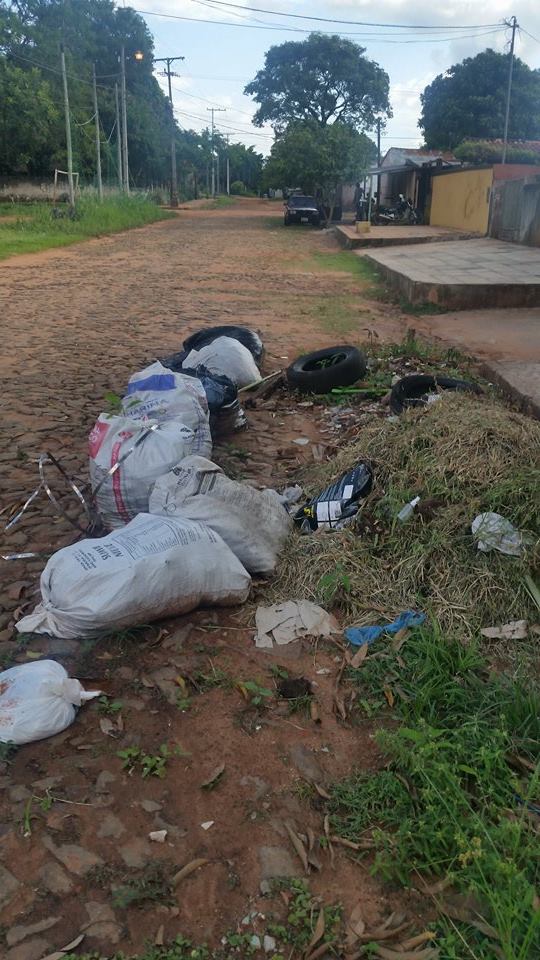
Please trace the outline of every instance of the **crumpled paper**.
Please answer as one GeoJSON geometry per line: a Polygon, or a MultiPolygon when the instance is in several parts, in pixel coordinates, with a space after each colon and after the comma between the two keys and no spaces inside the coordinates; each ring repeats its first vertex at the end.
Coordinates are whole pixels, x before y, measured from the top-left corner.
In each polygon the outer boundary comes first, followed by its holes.
{"type": "Polygon", "coordinates": [[[516,620],[497,626],[483,628],[480,632],[483,637],[490,639],[494,639],[517,640],[526,639],[528,634],[528,624],[526,620],[516,620]]]}
{"type": "Polygon", "coordinates": [[[300,600],[281,603],[266,607],[259,607],[256,612],[256,628],[255,645],[259,648],[273,648],[275,644],[279,646],[288,644],[306,636],[319,637],[327,637],[334,633],[342,633],[341,627],[336,619],[319,606],[307,600],[300,600]]]}

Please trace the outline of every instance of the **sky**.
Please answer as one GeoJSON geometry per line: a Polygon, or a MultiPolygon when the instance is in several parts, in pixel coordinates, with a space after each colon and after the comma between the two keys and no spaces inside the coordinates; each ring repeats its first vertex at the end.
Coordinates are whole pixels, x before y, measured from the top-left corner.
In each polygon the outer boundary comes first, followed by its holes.
{"type": "MultiPolygon", "coordinates": [[[[540,68],[540,0],[491,0],[490,4],[471,0],[446,0],[438,5],[421,0],[299,0],[230,0],[237,6],[217,5],[215,0],[141,0],[132,4],[144,17],[155,39],[155,57],[184,55],[185,60],[175,65],[178,76],[173,79],[173,98],[176,118],[181,126],[199,131],[210,124],[210,107],[225,109],[215,113],[216,128],[233,140],[252,145],[263,154],[269,153],[273,138],[271,127],[257,128],[251,122],[257,104],[243,94],[243,88],[264,64],[264,54],[270,46],[290,40],[302,40],[315,28],[348,36],[366,48],[366,55],[383,67],[390,76],[390,96],[393,113],[382,136],[382,154],[391,147],[418,147],[423,141],[417,125],[420,111],[419,93],[438,75],[454,64],[489,47],[501,52],[507,51],[511,31],[502,22],[515,15],[521,28],[516,35],[516,54],[532,68],[540,68]],[[326,23],[302,18],[307,16],[354,22],[347,24],[326,23]],[[268,13],[246,10],[246,6],[264,8],[268,13]],[[358,21],[381,24],[377,26],[358,25],[358,21]],[[391,25],[403,25],[409,29],[394,29],[391,25]],[[168,14],[182,19],[167,18],[158,14],[168,14]]],[[[166,78],[157,78],[166,90],[166,78]]]]}

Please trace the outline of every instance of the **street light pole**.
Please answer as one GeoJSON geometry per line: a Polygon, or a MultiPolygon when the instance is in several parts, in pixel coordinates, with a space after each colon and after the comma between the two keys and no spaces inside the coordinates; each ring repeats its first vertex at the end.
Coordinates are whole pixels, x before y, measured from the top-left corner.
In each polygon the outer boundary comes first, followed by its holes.
{"type": "Polygon", "coordinates": [[[121,97],[122,119],[122,131],[123,175],[123,189],[128,196],[130,192],[129,185],[129,170],[128,151],[127,128],[127,112],[126,89],[125,62],[125,48],[122,44],[120,57],[121,65],[121,97]]]}
{"type": "Polygon", "coordinates": [[[171,76],[179,76],[171,71],[171,63],[177,60],[184,60],[183,55],[174,57],[156,58],[153,62],[158,63],[164,62],[166,66],[162,74],[167,76],[168,84],[171,131],[171,172],[170,195],[170,205],[173,209],[178,207],[178,190],[177,177],[176,154],[176,135],[172,91],[171,76]]]}
{"type": "Polygon", "coordinates": [[[211,147],[212,159],[211,182],[211,194],[213,198],[216,194],[215,177],[215,165],[214,142],[214,132],[215,128],[214,117],[215,112],[226,112],[225,108],[206,107],[207,111],[211,112],[211,147]]]}
{"type": "Polygon", "coordinates": [[[72,141],[71,136],[70,111],[67,78],[65,60],[64,45],[61,43],[61,67],[63,86],[65,118],[68,178],[68,188],[71,208],[74,208],[75,203],[73,173],[72,141]]]}

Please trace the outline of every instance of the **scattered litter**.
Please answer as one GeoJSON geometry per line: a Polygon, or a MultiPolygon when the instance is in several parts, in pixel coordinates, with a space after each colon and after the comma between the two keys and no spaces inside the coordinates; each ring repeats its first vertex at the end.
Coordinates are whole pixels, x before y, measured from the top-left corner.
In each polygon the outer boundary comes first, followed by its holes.
{"type": "Polygon", "coordinates": [[[71,639],[97,635],[101,632],[188,612],[199,605],[234,605],[245,602],[249,593],[250,576],[218,534],[202,523],[178,518],[165,518],[141,513],[125,527],[99,539],[90,539],[62,548],[50,558],[41,576],[42,601],[33,612],[17,622],[16,629],[20,632],[51,633],[56,636],[71,639]]]}
{"type": "Polygon", "coordinates": [[[197,378],[201,383],[205,392],[210,414],[215,414],[220,412],[224,406],[230,405],[237,400],[238,395],[238,391],[236,386],[230,378],[224,375],[213,374],[202,365],[200,365],[196,368],[185,368],[181,367],[182,372],[185,376],[197,378]]]}
{"type": "Polygon", "coordinates": [[[69,953],[81,944],[85,937],[84,932],[66,945],[58,950],[48,954],[43,960],[62,960],[68,952],[69,953]]]}
{"type": "Polygon", "coordinates": [[[272,490],[259,491],[250,486],[228,478],[219,466],[201,457],[194,456],[186,458],[170,471],[157,479],[149,499],[150,512],[164,516],[204,522],[221,537],[250,573],[271,574],[275,569],[279,553],[283,547],[290,532],[291,521],[276,492],[272,490]]]}
{"type": "Polygon", "coordinates": [[[382,625],[347,628],[344,632],[346,637],[349,642],[356,646],[361,646],[372,643],[385,633],[395,634],[400,630],[407,627],[419,626],[425,621],[426,617],[424,613],[408,610],[400,614],[393,622],[382,625]]]}
{"type": "Polygon", "coordinates": [[[316,497],[306,503],[296,514],[294,519],[302,531],[308,533],[320,528],[333,529],[342,527],[346,520],[351,518],[357,513],[359,506],[359,500],[367,496],[371,489],[373,477],[372,470],[368,464],[361,462],[351,470],[341,476],[339,480],[329,486],[316,497]]]}
{"type": "Polygon", "coordinates": [[[494,549],[509,556],[521,556],[525,543],[523,535],[519,532],[509,520],[496,513],[486,512],[476,516],[471,527],[473,535],[477,541],[477,548],[483,552],[489,552],[494,549]]]}
{"type": "Polygon", "coordinates": [[[208,821],[201,823],[201,827],[206,831],[208,830],[214,825],[215,821],[211,820],[212,821],[208,821]]]}
{"type": "Polygon", "coordinates": [[[259,936],[255,934],[251,936],[250,943],[250,947],[258,950],[259,949],[261,948],[261,940],[259,936]]]}
{"type": "Polygon", "coordinates": [[[266,953],[273,953],[276,949],[276,942],[275,938],[269,935],[264,935],[263,940],[263,948],[266,953]]]}
{"type": "Polygon", "coordinates": [[[277,494],[281,502],[289,512],[291,512],[289,508],[295,505],[300,499],[303,493],[303,488],[298,484],[284,488],[282,492],[277,494]]]}
{"type": "Polygon", "coordinates": [[[255,637],[255,645],[259,648],[272,648],[275,642],[278,646],[288,644],[307,636],[316,637],[327,637],[342,630],[336,619],[319,606],[307,600],[301,601],[291,601],[266,607],[259,606],[256,612],[256,623],[257,633],[255,637]]]}
{"type": "Polygon", "coordinates": [[[400,379],[393,384],[390,396],[390,406],[392,413],[399,414],[409,407],[418,407],[429,405],[441,397],[440,391],[466,391],[470,393],[481,394],[481,389],[476,383],[438,375],[413,374],[400,379]]]}
{"type": "Polygon", "coordinates": [[[41,660],[12,667],[0,674],[0,741],[23,744],[46,738],[61,732],[69,726],[75,718],[77,710],[84,702],[100,695],[102,691],[85,691],[78,680],[69,678],[65,669],[57,661],[41,660]]]}
{"type": "MultiPolygon", "coordinates": [[[[58,514],[83,533],[87,533],[93,522],[93,515],[91,509],[78,485],[73,478],[69,476],[61,464],[52,454],[47,452],[40,455],[37,462],[40,480],[32,494],[25,500],[24,504],[9,509],[9,519],[4,528],[4,532],[8,532],[17,522],[21,520],[26,511],[39,496],[41,492],[45,492],[58,514]],[[61,494],[52,492],[53,481],[48,471],[51,466],[57,471],[54,475],[54,483],[62,482],[68,491],[73,493],[77,502],[84,510],[86,522],[82,524],[67,513],[58,498],[61,494]]],[[[34,553],[21,553],[1,557],[4,559],[23,559],[41,555],[34,553]]]]}
{"type": "Polygon", "coordinates": [[[481,635],[489,639],[494,639],[517,640],[526,639],[528,635],[528,624],[526,620],[509,621],[507,624],[485,628],[480,631],[481,635]]]}
{"type": "Polygon", "coordinates": [[[405,522],[410,519],[415,509],[420,501],[420,497],[416,496],[401,509],[398,513],[396,519],[401,522],[405,522]]]}
{"type": "Polygon", "coordinates": [[[291,677],[280,680],[277,686],[277,692],[280,698],[291,700],[312,696],[312,689],[310,681],[304,677],[294,678],[289,678],[291,677]]]}
{"type": "Polygon", "coordinates": [[[303,437],[298,437],[300,438],[293,439],[291,442],[300,446],[308,445],[310,442],[309,438],[303,437]]]}
{"type": "Polygon", "coordinates": [[[168,831],[165,829],[155,831],[151,831],[149,834],[149,839],[154,842],[160,843],[164,843],[166,839],[168,831]]]}
{"type": "Polygon", "coordinates": [[[240,388],[261,380],[261,375],[250,350],[237,340],[226,336],[222,336],[196,350],[191,350],[182,364],[183,368],[196,368],[202,365],[212,374],[225,375],[240,388]]]}
{"type": "Polygon", "coordinates": [[[318,675],[329,675],[332,671],[328,668],[321,668],[316,671],[317,676],[318,675]]]}
{"type": "MultiPolygon", "coordinates": [[[[147,512],[150,491],[157,478],[171,469],[186,456],[201,450],[194,431],[180,421],[170,420],[159,423],[101,414],[89,437],[89,465],[91,484],[97,510],[107,528],[117,528],[127,523],[140,513],[147,512]]],[[[205,442],[203,452],[209,453],[212,446],[205,442]]]]}

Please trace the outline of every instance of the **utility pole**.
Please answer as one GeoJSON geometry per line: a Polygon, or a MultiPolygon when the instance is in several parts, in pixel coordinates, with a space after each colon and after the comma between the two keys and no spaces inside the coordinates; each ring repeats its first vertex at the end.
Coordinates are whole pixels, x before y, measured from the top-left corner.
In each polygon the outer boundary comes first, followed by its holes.
{"type": "Polygon", "coordinates": [[[171,172],[170,195],[170,206],[174,208],[178,208],[178,191],[177,178],[176,155],[176,135],[172,94],[171,76],[180,76],[171,71],[171,63],[177,60],[184,60],[184,56],[177,56],[153,59],[155,63],[164,62],[166,66],[162,74],[167,76],[168,82],[171,130],[171,172]]]}
{"type": "Polygon", "coordinates": [[[115,82],[115,97],[116,119],[116,134],[117,156],[117,167],[119,186],[121,192],[123,188],[122,151],[121,131],[120,118],[119,99],[118,84],[115,82]]]}
{"type": "Polygon", "coordinates": [[[211,122],[211,148],[212,158],[211,181],[211,195],[214,197],[216,193],[215,184],[215,166],[214,143],[214,128],[215,130],[214,116],[215,112],[226,112],[225,108],[206,107],[207,111],[211,112],[212,119],[211,122]]]}
{"type": "Polygon", "coordinates": [[[219,196],[220,192],[220,160],[219,147],[216,153],[216,192],[219,196]]]}
{"type": "MultiPolygon", "coordinates": [[[[382,119],[378,118],[377,123],[377,167],[380,168],[381,162],[381,120],[382,119]]],[[[376,207],[378,213],[380,206],[381,177],[378,173],[377,178],[377,202],[376,207]]]]}
{"type": "Polygon", "coordinates": [[[229,149],[229,137],[227,134],[226,140],[227,144],[226,163],[226,191],[227,195],[230,195],[230,172],[229,149]]]}
{"type": "Polygon", "coordinates": [[[515,16],[513,16],[510,21],[505,21],[506,25],[512,29],[512,34],[509,53],[510,59],[507,90],[505,116],[503,142],[503,149],[501,163],[505,164],[506,160],[508,141],[508,133],[512,85],[514,60],[515,35],[518,24],[515,16]]]}
{"type": "Polygon", "coordinates": [[[123,169],[123,188],[126,194],[129,195],[129,169],[128,152],[127,129],[127,108],[126,87],[125,64],[125,48],[122,44],[120,57],[121,65],[121,96],[122,118],[123,169]]]}
{"type": "Polygon", "coordinates": [[[67,151],[68,183],[68,188],[71,208],[74,208],[75,204],[73,177],[73,166],[70,115],[67,79],[65,62],[64,45],[61,43],[61,67],[63,83],[64,104],[65,114],[66,139],[67,151]]]}
{"type": "Polygon", "coordinates": [[[96,79],[95,62],[93,65],[93,101],[95,117],[96,158],[97,179],[98,193],[99,200],[103,201],[102,173],[101,166],[101,153],[100,130],[98,105],[96,79]]]}

